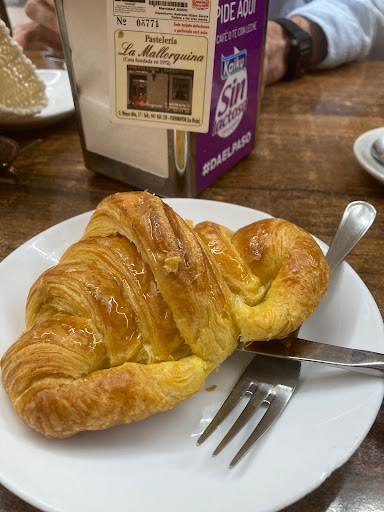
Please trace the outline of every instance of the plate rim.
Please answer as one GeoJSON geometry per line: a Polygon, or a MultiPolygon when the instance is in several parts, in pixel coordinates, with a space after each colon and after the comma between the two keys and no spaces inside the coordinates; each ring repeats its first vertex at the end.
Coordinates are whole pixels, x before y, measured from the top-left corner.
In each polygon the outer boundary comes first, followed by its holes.
{"type": "Polygon", "coordinates": [[[381,136],[378,134],[384,135],[384,127],[379,127],[367,131],[359,135],[355,140],[353,146],[353,151],[357,160],[366,172],[379,181],[384,183],[384,164],[382,172],[380,170],[379,163],[375,161],[373,157],[371,157],[370,152],[368,152],[369,156],[368,160],[363,157],[364,141],[374,135],[381,136]]]}

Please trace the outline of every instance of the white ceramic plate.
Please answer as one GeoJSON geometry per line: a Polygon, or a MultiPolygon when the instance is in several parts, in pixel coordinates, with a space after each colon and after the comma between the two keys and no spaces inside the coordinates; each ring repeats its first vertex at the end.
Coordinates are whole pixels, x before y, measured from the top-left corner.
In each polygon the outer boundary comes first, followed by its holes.
{"type": "Polygon", "coordinates": [[[372,155],[370,151],[373,142],[378,138],[384,135],[384,127],[379,128],[368,131],[359,136],[355,141],[353,149],[357,159],[364,169],[375,178],[384,183],[384,165],[381,165],[372,155]]]}
{"type": "Polygon", "coordinates": [[[60,121],[68,117],[74,113],[74,105],[69,81],[68,72],[64,70],[39,69],[37,73],[46,85],[46,91],[48,98],[48,105],[43,109],[41,113],[33,117],[27,119],[21,118],[18,120],[13,119],[8,121],[4,121],[0,123],[0,128],[19,129],[27,129],[46,126],[60,121]]]}
{"type": "MultiPolygon", "coordinates": [[[[249,434],[250,428],[214,460],[210,455],[228,426],[228,421],[199,448],[195,441],[212,418],[251,358],[250,354],[236,353],[207,379],[206,387],[217,386],[213,392],[205,389],[173,410],[155,415],[137,424],[118,426],[102,432],[81,433],[65,440],[50,440],[34,432],[17,418],[2,388],[0,394],[0,482],[13,492],[44,511],[65,512],[113,512],[166,510],[170,512],[209,510],[253,512],[277,511],[304,496],[319,485],[353,454],[366,435],[375,419],[383,397],[384,381],[375,377],[313,365],[303,365],[300,384],[287,409],[278,421],[236,468],[229,470],[228,463],[249,434]]],[[[382,319],[371,295],[356,273],[344,262],[334,274],[329,292],[316,312],[304,326],[301,334],[309,338],[384,352],[384,336],[382,319]]],[[[56,262],[66,247],[79,239],[90,216],[88,212],[53,227],[24,244],[0,264],[0,355],[16,339],[22,329],[26,296],[32,283],[42,271],[56,262]]],[[[192,199],[174,199],[166,201],[184,217],[196,221],[211,219],[233,229],[268,216],[264,213],[230,204],[192,199]]]]}

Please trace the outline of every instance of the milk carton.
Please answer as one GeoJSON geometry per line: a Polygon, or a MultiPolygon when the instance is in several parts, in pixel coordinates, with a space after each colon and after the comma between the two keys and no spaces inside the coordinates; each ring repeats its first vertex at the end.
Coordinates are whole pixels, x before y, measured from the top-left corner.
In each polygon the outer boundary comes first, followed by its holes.
{"type": "Polygon", "coordinates": [[[193,197],[248,154],[253,149],[258,108],[267,0],[186,0],[182,1],[154,0],[56,0],[63,43],[79,124],[85,163],[88,168],[141,189],[146,189],[163,196],[193,197]]]}

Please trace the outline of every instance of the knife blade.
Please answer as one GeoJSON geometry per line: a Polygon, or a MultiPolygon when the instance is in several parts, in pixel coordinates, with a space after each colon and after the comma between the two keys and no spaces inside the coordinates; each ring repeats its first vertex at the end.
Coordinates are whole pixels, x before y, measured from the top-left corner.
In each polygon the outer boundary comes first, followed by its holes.
{"type": "Polygon", "coordinates": [[[245,352],[251,352],[255,354],[260,354],[299,361],[319,363],[342,369],[355,371],[376,376],[384,377],[384,354],[359,349],[355,349],[306,340],[292,336],[279,340],[244,342],[239,344],[238,350],[245,352]]]}

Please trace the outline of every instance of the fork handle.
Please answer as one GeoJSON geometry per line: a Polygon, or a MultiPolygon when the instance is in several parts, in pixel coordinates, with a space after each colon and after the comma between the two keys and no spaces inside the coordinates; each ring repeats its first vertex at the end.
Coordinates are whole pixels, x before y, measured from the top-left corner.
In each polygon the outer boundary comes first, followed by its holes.
{"type": "Polygon", "coordinates": [[[326,344],[289,336],[283,340],[271,340],[267,342],[252,342],[246,346],[241,347],[241,350],[266,355],[299,361],[313,362],[320,363],[342,369],[350,370],[376,376],[384,377],[384,354],[369,351],[326,344]]]}

